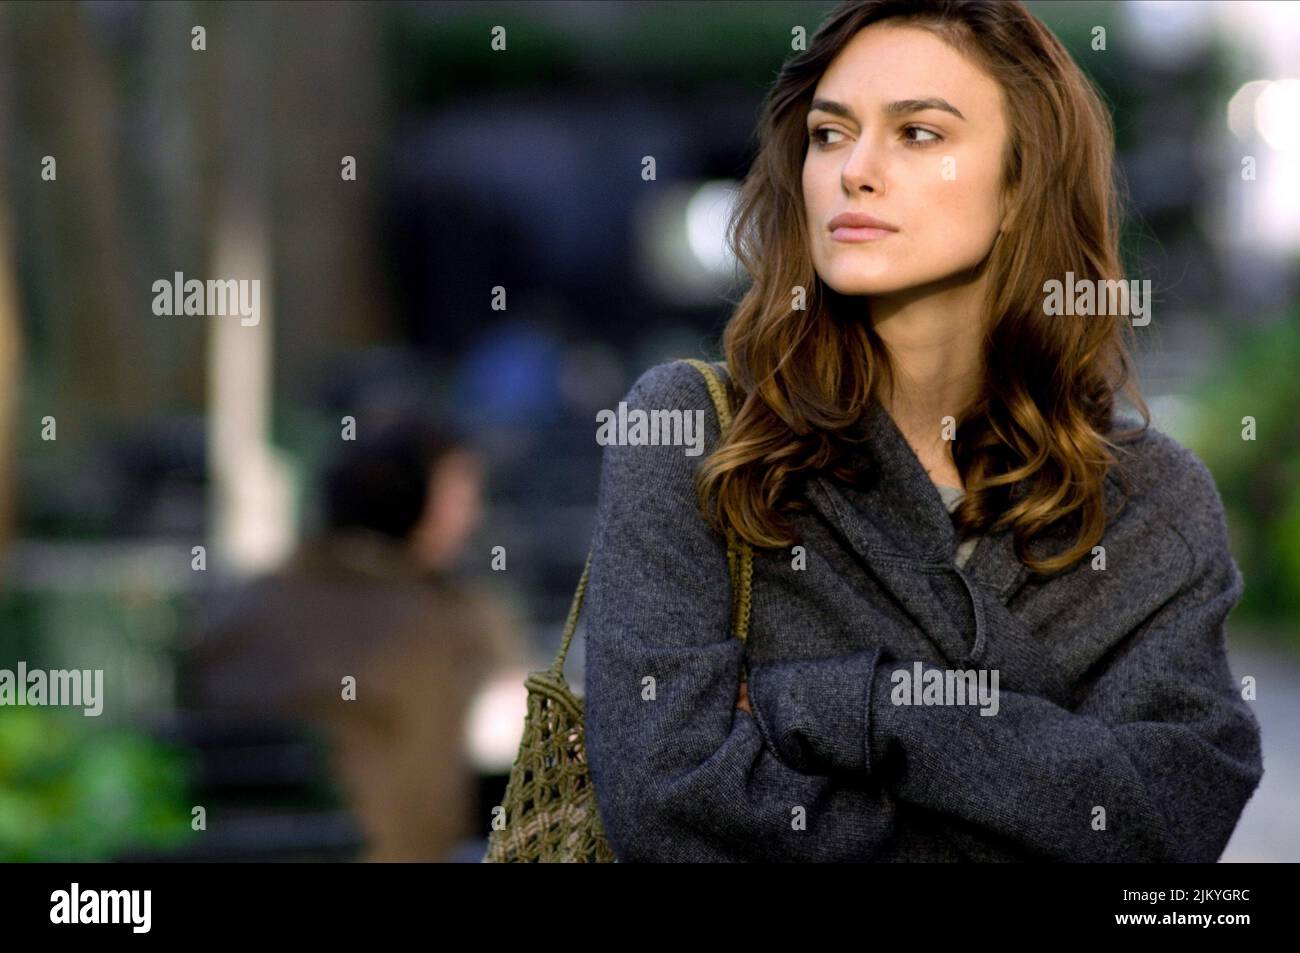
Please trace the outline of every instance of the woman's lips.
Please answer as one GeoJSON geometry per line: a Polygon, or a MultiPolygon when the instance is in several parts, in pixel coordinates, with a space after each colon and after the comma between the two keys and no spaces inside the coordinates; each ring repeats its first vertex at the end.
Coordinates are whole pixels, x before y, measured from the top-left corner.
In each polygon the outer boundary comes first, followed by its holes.
{"type": "Polygon", "coordinates": [[[884,228],[868,227],[838,227],[831,232],[832,240],[849,243],[857,243],[877,240],[895,234],[894,230],[884,228]]]}

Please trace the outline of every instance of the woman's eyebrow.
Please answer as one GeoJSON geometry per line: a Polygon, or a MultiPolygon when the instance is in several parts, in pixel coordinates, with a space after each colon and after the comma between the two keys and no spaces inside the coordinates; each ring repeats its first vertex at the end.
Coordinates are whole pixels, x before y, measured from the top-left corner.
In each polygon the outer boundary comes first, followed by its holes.
{"type": "MultiPolygon", "coordinates": [[[[885,104],[883,112],[892,116],[903,115],[930,109],[947,111],[965,122],[965,118],[959,110],[944,99],[937,97],[896,100],[885,104]]],[[[813,99],[808,112],[821,111],[857,122],[857,118],[850,106],[837,101],[822,99],[813,99]]]]}

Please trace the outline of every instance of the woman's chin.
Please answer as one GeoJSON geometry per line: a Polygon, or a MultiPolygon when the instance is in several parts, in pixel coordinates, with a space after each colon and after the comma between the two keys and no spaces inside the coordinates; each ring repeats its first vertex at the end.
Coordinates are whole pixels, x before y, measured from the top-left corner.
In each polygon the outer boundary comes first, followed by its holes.
{"type": "Polygon", "coordinates": [[[858,274],[838,281],[826,281],[828,285],[840,295],[849,296],[873,296],[893,294],[905,289],[909,285],[884,276],[876,277],[865,277],[858,274]]]}

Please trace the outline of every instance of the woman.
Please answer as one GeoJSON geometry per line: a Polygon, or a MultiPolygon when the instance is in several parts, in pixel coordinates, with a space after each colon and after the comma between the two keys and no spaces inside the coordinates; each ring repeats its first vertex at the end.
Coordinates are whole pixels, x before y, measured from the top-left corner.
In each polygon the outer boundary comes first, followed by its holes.
{"type": "Polygon", "coordinates": [[[704,456],[661,444],[605,448],[588,595],[585,719],[590,770],[606,835],[620,860],[936,860],[1215,861],[1262,775],[1258,724],[1230,678],[1222,623],[1243,592],[1217,491],[1203,462],[1155,429],[1129,377],[1126,316],[1046,314],[1047,281],[1120,279],[1112,133],[1106,109],[1061,45],[1020,3],[876,2],[843,4],[780,73],[762,118],[761,145],[733,221],[732,242],[752,281],[723,337],[737,413],[722,438],[703,379],[688,363],[661,364],[644,373],[625,398],[631,410],[709,410],[704,456]],[[725,528],[754,546],[751,627],[746,645],[730,637],[725,528]],[[1117,417],[1114,396],[1130,389],[1147,425],[1117,417]],[[749,688],[738,692],[744,654],[749,688]]]}

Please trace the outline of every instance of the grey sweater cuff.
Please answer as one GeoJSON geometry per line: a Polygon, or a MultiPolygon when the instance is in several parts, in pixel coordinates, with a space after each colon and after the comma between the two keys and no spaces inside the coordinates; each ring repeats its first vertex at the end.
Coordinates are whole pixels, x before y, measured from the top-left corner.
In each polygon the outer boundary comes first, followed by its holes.
{"type": "Polygon", "coordinates": [[[886,764],[891,755],[896,757],[901,753],[897,751],[899,741],[898,733],[899,727],[897,706],[891,702],[892,672],[899,667],[910,668],[910,663],[882,662],[874,672],[868,705],[870,728],[867,741],[869,762],[883,776],[886,772],[886,764]]]}
{"type": "Polygon", "coordinates": [[[818,659],[796,660],[750,664],[749,691],[752,710],[768,745],[782,761],[799,772],[825,775],[835,771],[868,772],[868,723],[871,688],[880,649],[874,648],[853,653],[818,659]]]}
{"type": "MultiPolygon", "coordinates": [[[[917,660],[900,660],[891,657],[881,661],[875,670],[869,706],[869,733],[867,741],[870,767],[880,782],[896,785],[905,777],[912,791],[927,789],[931,776],[936,773],[926,759],[936,752],[955,752],[959,746],[976,744],[979,737],[970,735],[967,719],[978,711],[974,701],[959,708],[942,704],[915,704],[913,692],[922,690],[914,687],[917,660]],[[907,672],[909,679],[903,692],[905,704],[895,703],[896,687],[893,676],[900,671],[907,672]]],[[[922,672],[937,671],[941,674],[947,672],[931,662],[919,662],[922,672]]],[[[996,762],[996,752],[988,756],[989,763],[996,762]]],[[[953,761],[942,753],[936,756],[953,761]]]]}

